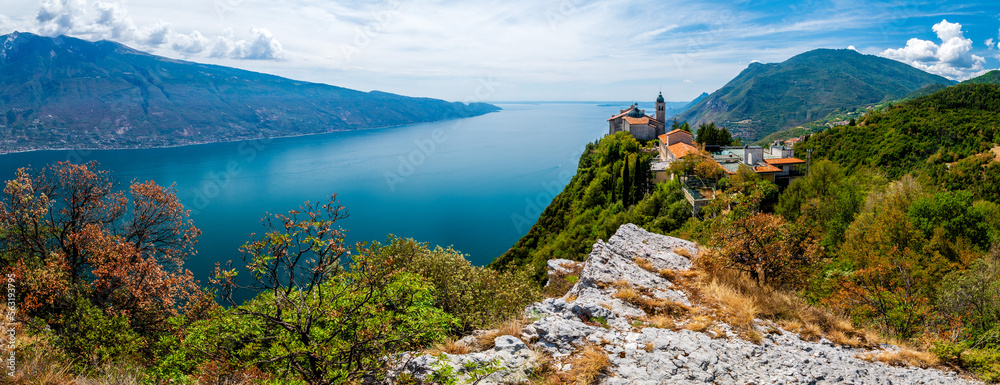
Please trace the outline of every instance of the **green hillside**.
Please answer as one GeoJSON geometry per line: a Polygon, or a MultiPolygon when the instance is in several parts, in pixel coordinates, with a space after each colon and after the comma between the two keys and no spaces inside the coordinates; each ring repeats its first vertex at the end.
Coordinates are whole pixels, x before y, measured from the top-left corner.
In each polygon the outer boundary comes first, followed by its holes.
{"type": "Polygon", "coordinates": [[[965,84],[947,88],[934,94],[896,105],[886,110],[870,113],[856,126],[839,126],[813,136],[795,148],[798,154],[804,154],[805,149],[814,149],[813,156],[832,160],[850,170],[865,167],[872,167],[884,170],[893,178],[912,171],[945,167],[947,163],[953,162],[988,151],[1000,140],[1000,85],[976,84],[965,84]]]}
{"type": "Polygon", "coordinates": [[[0,37],[0,137],[0,153],[47,148],[134,148],[251,139],[401,125],[478,115],[498,110],[495,106],[481,103],[465,104],[426,98],[413,98],[377,91],[363,92],[322,84],[299,81],[226,67],[187,62],[150,55],[110,41],[91,42],[64,36],[52,38],[17,32],[0,37]]]}
{"type": "Polygon", "coordinates": [[[557,258],[581,261],[585,259],[597,239],[608,239],[622,224],[633,223],[655,232],[665,233],[679,228],[690,216],[690,206],[684,198],[678,183],[651,185],[648,165],[653,157],[651,153],[641,151],[641,145],[628,132],[620,132],[588,145],[580,159],[577,173],[561,193],[557,195],[524,237],[505,253],[493,261],[490,266],[503,270],[517,270],[525,266],[535,266],[540,279],[547,260],[557,258]]]}
{"type": "Polygon", "coordinates": [[[784,62],[767,64],[753,63],[730,82],[677,117],[692,124],[713,122],[727,126],[735,135],[752,141],[761,139],[774,132],[823,118],[838,110],[847,111],[901,98],[926,86],[934,84],[953,84],[951,80],[924,72],[903,63],[871,55],[864,55],[852,50],[817,49],[795,56],[784,62]]]}
{"type": "Polygon", "coordinates": [[[1000,70],[992,70],[978,77],[964,81],[963,80],[962,84],[1000,84],[1000,70]]]}

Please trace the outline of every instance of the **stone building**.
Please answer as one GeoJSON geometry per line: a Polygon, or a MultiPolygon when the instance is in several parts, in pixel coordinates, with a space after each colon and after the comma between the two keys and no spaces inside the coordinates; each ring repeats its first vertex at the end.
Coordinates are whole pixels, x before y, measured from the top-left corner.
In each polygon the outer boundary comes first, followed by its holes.
{"type": "Polygon", "coordinates": [[[632,136],[639,140],[653,140],[665,133],[665,102],[661,92],[656,100],[655,109],[655,116],[649,116],[635,104],[608,119],[609,125],[609,135],[622,131],[626,131],[632,134],[632,136]]]}

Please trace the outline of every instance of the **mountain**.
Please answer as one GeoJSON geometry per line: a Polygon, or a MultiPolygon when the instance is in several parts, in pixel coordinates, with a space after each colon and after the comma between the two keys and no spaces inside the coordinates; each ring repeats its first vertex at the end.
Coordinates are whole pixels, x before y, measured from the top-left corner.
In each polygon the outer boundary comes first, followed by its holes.
{"type": "Polygon", "coordinates": [[[707,92],[703,92],[703,93],[687,104],[683,106],[680,110],[682,111],[686,111],[694,106],[706,98],[710,96],[707,92]]]}
{"type": "Polygon", "coordinates": [[[900,62],[849,50],[818,49],[795,56],[782,63],[753,63],[723,87],[677,116],[678,120],[685,120],[693,124],[712,122],[726,126],[736,135],[751,140],[756,140],[776,131],[820,119],[838,109],[847,110],[871,104],[900,98],[931,84],[955,84],[948,79],[927,73],[900,62]]]}
{"type": "Polygon", "coordinates": [[[436,99],[407,97],[378,91],[364,92],[220,66],[195,63],[155,56],[109,41],[90,42],[66,36],[52,38],[16,32],[0,38],[0,153],[51,148],[138,148],[274,137],[392,126],[473,116],[500,109],[485,103],[451,103],[436,99]]]}
{"type": "Polygon", "coordinates": [[[1000,70],[993,70],[975,78],[964,81],[960,84],[1000,84],[1000,70]]]}

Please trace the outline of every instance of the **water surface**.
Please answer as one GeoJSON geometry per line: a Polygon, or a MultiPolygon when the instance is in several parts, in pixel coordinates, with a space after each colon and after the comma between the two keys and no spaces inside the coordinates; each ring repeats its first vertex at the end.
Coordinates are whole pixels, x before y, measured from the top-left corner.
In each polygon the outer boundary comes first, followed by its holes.
{"type": "Polygon", "coordinates": [[[586,144],[600,138],[607,130],[606,119],[622,107],[567,103],[499,104],[503,111],[472,118],[374,130],[344,132],[252,142],[223,143],[160,149],[94,151],[45,151],[0,156],[0,179],[11,180],[17,167],[38,166],[64,160],[83,161],[96,160],[123,182],[152,180],[161,185],[175,184],[180,198],[203,233],[199,239],[198,254],[186,264],[204,283],[216,261],[239,260],[238,247],[247,241],[251,232],[261,232],[259,220],[265,212],[286,212],[307,200],[317,202],[335,192],[351,214],[341,225],[348,230],[348,242],[384,240],[387,233],[444,246],[452,245],[480,265],[489,263],[516,242],[575,173],[579,156],[586,144]]]}

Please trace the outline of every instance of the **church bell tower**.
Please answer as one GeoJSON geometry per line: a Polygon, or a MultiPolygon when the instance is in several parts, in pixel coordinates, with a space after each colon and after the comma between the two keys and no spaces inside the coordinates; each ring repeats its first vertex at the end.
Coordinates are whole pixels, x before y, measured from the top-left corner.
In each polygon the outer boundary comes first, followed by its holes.
{"type": "Polygon", "coordinates": [[[661,92],[656,100],[655,109],[655,119],[661,122],[665,123],[665,102],[661,92]]]}

